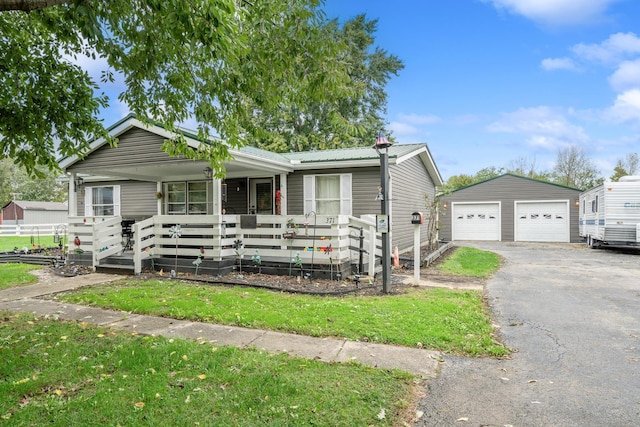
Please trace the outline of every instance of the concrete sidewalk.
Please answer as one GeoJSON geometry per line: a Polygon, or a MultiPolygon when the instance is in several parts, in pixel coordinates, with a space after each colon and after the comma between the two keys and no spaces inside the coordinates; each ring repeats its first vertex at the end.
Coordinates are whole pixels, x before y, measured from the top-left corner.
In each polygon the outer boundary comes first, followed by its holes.
{"type": "Polygon", "coordinates": [[[15,312],[24,312],[55,319],[86,322],[97,325],[149,335],[188,339],[195,339],[219,345],[234,346],[242,348],[252,347],[275,353],[285,353],[295,356],[329,362],[349,362],[353,361],[379,368],[399,369],[427,378],[437,377],[439,362],[443,356],[440,352],[397,346],[348,341],[344,339],[320,338],[293,334],[179,320],[161,317],[132,314],[124,312],[59,302],[40,298],[56,293],[76,289],[80,287],[119,279],[121,276],[94,273],[86,275],[64,278],[40,273],[40,281],[34,285],[11,288],[0,291],[0,309],[15,312]]]}

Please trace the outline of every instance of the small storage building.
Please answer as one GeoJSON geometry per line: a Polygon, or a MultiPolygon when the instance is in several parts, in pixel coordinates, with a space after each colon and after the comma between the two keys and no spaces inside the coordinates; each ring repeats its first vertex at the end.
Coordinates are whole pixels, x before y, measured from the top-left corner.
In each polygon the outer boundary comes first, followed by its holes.
{"type": "Polygon", "coordinates": [[[12,201],[2,206],[3,225],[30,225],[67,223],[68,219],[68,207],[66,203],[56,202],[26,201],[12,201]]]}
{"type": "Polygon", "coordinates": [[[578,232],[578,202],[580,190],[568,187],[512,174],[506,174],[457,190],[442,198],[443,212],[440,217],[440,238],[447,241],[502,241],[507,242],[520,241],[543,242],[581,242],[578,232]]]}

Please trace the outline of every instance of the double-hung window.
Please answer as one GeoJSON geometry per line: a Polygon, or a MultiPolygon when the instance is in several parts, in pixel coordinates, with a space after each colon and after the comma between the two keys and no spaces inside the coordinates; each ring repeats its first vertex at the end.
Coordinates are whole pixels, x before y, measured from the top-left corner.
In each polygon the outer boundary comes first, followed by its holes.
{"type": "Polygon", "coordinates": [[[112,186],[107,186],[85,187],[85,216],[116,216],[120,215],[120,186],[116,185],[112,186]]]}
{"type": "Polygon", "coordinates": [[[165,189],[166,189],[167,199],[166,209],[168,214],[207,214],[209,202],[208,199],[207,182],[203,181],[199,182],[183,182],[167,183],[165,189]]]}
{"type": "Polygon", "coordinates": [[[319,215],[352,215],[352,174],[325,174],[323,175],[308,175],[304,176],[304,206],[305,214],[312,211],[319,215]]]}

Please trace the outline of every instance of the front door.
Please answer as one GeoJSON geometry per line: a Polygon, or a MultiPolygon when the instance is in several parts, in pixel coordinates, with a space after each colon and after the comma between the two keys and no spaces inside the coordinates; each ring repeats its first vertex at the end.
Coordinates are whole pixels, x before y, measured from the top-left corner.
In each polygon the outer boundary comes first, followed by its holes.
{"type": "Polygon", "coordinates": [[[252,214],[266,214],[270,215],[273,214],[273,202],[272,179],[268,178],[263,179],[251,179],[250,212],[252,214]]]}

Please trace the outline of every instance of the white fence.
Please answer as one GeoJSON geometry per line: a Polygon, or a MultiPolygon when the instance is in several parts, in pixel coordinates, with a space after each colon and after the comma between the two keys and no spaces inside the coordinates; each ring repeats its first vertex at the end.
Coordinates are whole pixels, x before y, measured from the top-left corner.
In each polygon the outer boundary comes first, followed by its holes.
{"type": "MultiPolygon", "coordinates": [[[[380,255],[380,236],[376,232],[374,223],[345,215],[333,216],[318,215],[314,216],[295,215],[291,216],[267,215],[158,215],[133,224],[133,256],[135,273],[141,273],[142,261],[151,257],[181,256],[186,257],[201,257],[217,260],[235,258],[250,259],[258,255],[263,262],[290,262],[296,256],[302,263],[325,264],[339,263],[348,260],[358,263],[360,252],[351,248],[359,246],[362,233],[363,263],[369,265],[369,274],[374,275],[375,257],[380,255]]],[[[123,252],[121,217],[69,217],[69,250],[91,251],[94,266],[98,266],[101,260],[111,255],[123,252]]]]}
{"type": "Polygon", "coordinates": [[[5,236],[52,236],[59,233],[61,235],[66,233],[67,224],[17,224],[19,225],[11,224],[0,224],[0,235],[5,236]]]}

